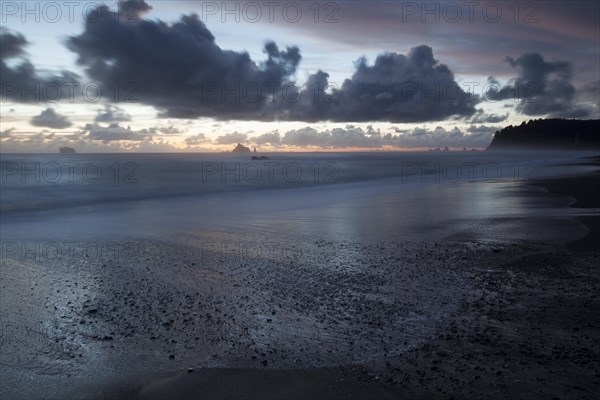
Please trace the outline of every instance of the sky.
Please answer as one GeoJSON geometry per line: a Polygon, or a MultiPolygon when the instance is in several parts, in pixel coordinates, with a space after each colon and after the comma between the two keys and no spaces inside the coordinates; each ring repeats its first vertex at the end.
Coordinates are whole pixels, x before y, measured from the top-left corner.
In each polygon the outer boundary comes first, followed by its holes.
{"type": "Polygon", "coordinates": [[[446,146],[452,149],[486,148],[496,130],[537,118],[600,118],[600,2],[594,1],[241,1],[127,1],[3,1],[0,5],[1,91],[0,152],[57,152],[59,147],[70,146],[81,152],[218,152],[231,150],[238,143],[263,151],[386,151],[421,150],[446,146]]]}

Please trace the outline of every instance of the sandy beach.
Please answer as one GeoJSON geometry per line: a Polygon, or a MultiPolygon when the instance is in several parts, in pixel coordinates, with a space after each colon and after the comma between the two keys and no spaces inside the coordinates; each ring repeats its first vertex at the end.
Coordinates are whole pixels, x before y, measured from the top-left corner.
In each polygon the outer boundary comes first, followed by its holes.
{"type": "MultiPolygon", "coordinates": [[[[224,229],[183,230],[168,237],[135,237],[74,243],[67,253],[42,242],[3,241],[1,304],[3,329],[0,396],[7,399],[230,398],[248,399],[487,398],[571,398],[592,399],[600,396],[599,330],[599,253],[587,238],[595,235],[593,223],[586,227],[568,214],[551,219],[544,211],[527,223],[534,229],[569,232],[572,240],[544,242],[543,238],[559,238],[555,232],[529,241],[479,240],[469,231],[454,231],[443,240],[412,239],[401,233],[357,239],[329,234],[330,240],[308,231],[313,240],[295,241],[291,231],[255,228],[234,232],[224,229]]],[[[518,198],[547,196],[548,204],[586,206],[593,213],[599,202],[595,190],[580,190],[598,177],[592,174],[577,178],[518,183],[518,198]]]]}

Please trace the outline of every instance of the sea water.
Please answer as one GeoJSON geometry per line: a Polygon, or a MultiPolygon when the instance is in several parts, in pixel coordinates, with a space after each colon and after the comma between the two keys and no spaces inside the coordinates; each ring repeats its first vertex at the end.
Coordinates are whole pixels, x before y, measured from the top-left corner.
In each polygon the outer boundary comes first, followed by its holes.
{"type": "MultiPolygon", "coordinates": [[[[303,240],[315,237],[360,240],[367,238],[385,238],[392,234],[408,238],[439,240],[451,238],[474,238],[480,240],[557,240],[551,224],[542,232],[531,231],[551,215],[564,217],[564,205],[573,199],[545,196],[542,188],[524,185],[531,180],[586,172],[594,168],[586,165],[570,165],[575,158],[591,154],[557,152],[513,153],[465,152],[382,152],[378,153],[268,153],[268,159],[252,159],[250,154],[91,154],[57,155],[35,154],[1,155],[0,202],[2,240],[103,238],[131,236],[167,237],[177,233],[214,229],[259,232],[278,236],[283,234],[303,240]]],[[[576,223],[556,223],[560,236],[581,236],[586,230],[576,223]]]]}

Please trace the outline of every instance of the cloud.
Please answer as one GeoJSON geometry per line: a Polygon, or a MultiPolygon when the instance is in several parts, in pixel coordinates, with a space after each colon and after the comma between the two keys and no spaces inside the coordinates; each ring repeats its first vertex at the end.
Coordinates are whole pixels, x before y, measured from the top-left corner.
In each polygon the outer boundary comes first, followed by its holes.
{"type": "MultiPolygon", "coordinates": [[[[351,125],[343,127],[320,131],[310,127],[287,131],[281,138],[280,142],[282,146],[302,148],[347,149],[376,149],[381,148],[396,149],[418,149],[442,146],[446,146],[454,148],[471,147],[487,147],[491,141],[494,132],[500,128],[482,125],[478,126],[472,125],[465,131],[455,128],[448,130],[440,126],[434,129],[422,128],[415,128],[411,130],[395,130],[396,134],[384,134],[370,126],[365,129],[351,125]]],[[[251,142],[258,144],[255,138],[249,138],[251,142]]]]}
{"type": "Polygon", "coordinates": [[[154,8],[143,0],[123,0],[118,2],[118,9],[119,11],[118,16],[119,20],[128,23],[134,23],[139,22],[141,16],[153,9],[154,8]]]}
{"type": "Polygon", "coordinates": [[[96,123],[97,122],[111,123],[118,122],[127,122],[131,120],[131,116],[124,111],[120,107],[112,105],[105,105],[104,110],[99,110],[99,112],[95,118],[96,123]]]}
{"type": "Polygon", "coordinates": [[[78,153],[121,152],[176,152],[180,150],[171,143],[162,139],[156,140],[129,141],[107,140],[107,141],[91,139],[84,130],[73,134],[65,135],[43,132],[11,132],[10,137],[2,138],[2,145],[0,149],[3,153],[16,152],[30,152],[56,153],[60,147],[68,146],[75,148],[78,153]]]}
{"type": "Polygon", "coordinates": [[[594,110],[590,118],[600,118],[600,106],[599,102],[600,96],[600,80],[595,80],[597,81],[587,83],[581,87],[577,90],[578,100],[585,103],[588,103],[594,110]]]}
{"type": "Polygon", "coordinates": [[[46,127],[56,129],[62,129],[70,127],[72,124],[67,117],[59,114],[52,108],[48,108],[38,115],[33,117],[30,121],[31,125],[42,127],[46,127]]]}
{"type": "Polygon", "coordinates": [[[473,125],[468,128],[466,132],[456,127],[452,129],[448,130],[442,127],[436,127],[435,129],[415,128],[411,131],[397,136],[394,141],[397,146],[407,148],[444,147],[446,146],[452,148],[475,147],[479,148],[488,146],[492,140],[493,134],[499,128],[482,126],[478,127],[473,125]]]}
{"type": "Polygon", "coordinates": [[[210,142],[210,139],[206,138],[205,134],[201,133],[188,137],[185,139],[185,143],[190,147],[196,146],[210,142]]]}
{"type": "Polygon", "coordinates": [[[331,138],[330,142],[330,146],[336,148],[376,148],[381,147],[382,138],[380,134],[362,130],[362,129],[350,125],[343,128],[335,128],[330,131],[331,138]]]}
{"type": "Polygon", "coordinates": [[[474,105],[479,99],[464,92],[454,79],[454,75],[448,67],[434,58],[432,48],[424,45],[413,48],[405,55],[392,52],[379,55],[372,66],[364,58],[357,61],[354,74],[337,88],[328,81],[329,73],[322,71],[312,74],[304,84],[296,83],[293,78],[301,59],[300,50],[296,47],[281,49],[272,41],[266,43],[263,50],[267,59],[261,62],[252,61],[248,53],[220,49],[214,36],[196,14],[184,15],[175,23],[169,24],[162,21],[145,19],[123,20],[106,6],[97,6],[98,19],[86,22],[84,32],[67,40],[67,47],[78,55],[78,63],[84,67],[89,77],[107,87],[131,85],[136,89],[135,98],[158,109],[160,117],[188,118],[209,117],[225,120],[244,120],[335,121],[339,122],[362,121],[411,122],[441,120],[454,116],[469,116],[475,113],[474,105]]]}
{"type": "Polygon", "coordinates": [[[185,131],[175,127],[176,126],[170,125],[169,126],[163,127],[155,127],[145,128],[139,131],[141,133],[146,133],[154,135],[178,135],[185,132],[185,131]]]}
{"type": "Polygon", "coordinates": [[[105,143],[113,141],[139,141],[152,140],[152,138],[147,130],[134,131],[129,127],[125,128],[116,123],[110,124],[107,128],[95,123],[92,124],[85,124],[84,131],[88,132],[85,136],[86,139],[101,141],[105,143]]]}
{"type": "Polygon", "coordinates": [[[177,135],[183,133],[184,131],[171,125],[164,127],[151,128],[153,132],[154,133],[158,133],[166,135],[177,135]]]}
{"type": "Polygon", "coordinates": [[[135,97],[141,102],[155,106],[163,117],[192,118],[203,116],[248,119],[253,118],[267,99],[267,93],[263,93],[254,101],[238,101],[237,95],[227,94],[227,90],[238,90],[238,96],[243,88],[265,87],[285,83],[295,71],[301,57],[298,48],[293,47],[282,50],[274,42],[269,42],[263,47],[268,59],[259,64],[250,59],[249,53],[223,50],[216,44],[214,36],[196,14],[183,15],[179,21],[169,24],[159,20],[120,20],[117,15],[106,6],[101,5],[96,8],[99,17],[93,21],[86,21],[84,33],[68,38],[67,47],[78,54],[78,63],[85,67],[87,73],[91,78],[107,87],[116,83],[123,85],[129,84],[137,90],[135,97]]]}
{"type": "Polygon", "coordinates": [[[250,139],[252,143],[258,146],[271,145],[269,146],[277,147],[281,146],[281,142],[282,140],[281,136],[277,130],[273,132],[269,132],[258,136],[252,137],[250,139]]]}
{"type": "Polygon", "coordinates": [[[22,55],[24,52],[24,48],[28,43],[24,36],[22,34],[16,33],[14,34],[3,28],[0,32],[0,59],[3,60],[16,57],[22,55]]]}
{"type": "Polygon", "coordinates": [[[322,147],[324,148],[329,146],[329,142],[331,137],[329,132],[320,132],[311,127],[307,127],[289,131],[283,135],[282,144],[289,146],[304,147],[322,147]]]}
{"type": "Polygon", "coordinates": [[[509,116],[509,112],[503,115],[493,114],[486,114],[483,109],[478,109],[476,113],[469,121],[470,123],[475,124],[480,123],[478,124],[489,123],[497,123],[505,121],[509,116]]]}
{"type": "Polygon", "coordinates": [[[492,136],[496,131],[502,129],[502,127],[498,126],[476,125],[472,125],[467,128],[467,132],[468,132],[478,137],[483,136],[487,137],[486,138],[492,136]]]}
{"type": "Polygon", "coordinates": [[[279,119],[306,121],[360,122],[377,121],[400,122],[415,122],[443,120],[453,116],[469,116],[475,113],[474,105],[479,102],[478,96],[467,94],[455,80],[451,70],[434,58],[431,47],[423,45],[412,48],[406,55],[392,52],[381,54],[375,60],[372,66],[363,57],[356,62],[355,71],[351,78],[345,80],[339,89],[328,82],[329,74],[321,71],[311,75],[302,89],[302,95],[298,102],[285,102],[276,113],[279,119]]]}
{"type": "Polygon", "coordinates": [[[2,131],[0,131],[0,140],[3,140],[8,138],[11,137],[11,133],[16,129],[13,127],[10,128],[2,131]]]}
{"type": "Polygon", "coordinates": [[[8,100],[25,103],[30,102],[38,103],[51,102],[77,95],[77,91],[73,89],[78,82],[79,77],[75,74],[67,71],[62,71],[60,75],[39,75],[33,64],[26,60],[22,60],[20,64],[10,67],[5,61],[25,55],[24,47],[29,43],[22,34],[12,33],[3,28],[0,32],[0,87],[3,102],[8,100]]]}
{"type": "Polygon", "coordinates": [[[488,81],[492,86],[485,95],[491,100],[519,99],[516,110],[526,115],[546,115],[550,117],[575,118],[582,118],[588,116],[594,109],[588,105],[576,103],[576,88],[571,84],[572,72],[571,64],[566,61],[547,62],[539,53],[526,53],[515,59],[510,57],[506,58],[507,63],[520,74],[508,84],[500,88],[498,82],[491,76],[488,81]]]}
{"type": "Polygon", "coordinates": [[[215,142],[218,144],[230,144],[243,143],[247,142],[248,139],[247,134],[235,132],[233,133],[228,133],[224,135],[218,137],[215,142]]]}
{"type": "MultiPolygon", "coordinates": [[[[337,49],[343,48],[347,51],[364,51],[376,44],[382,49],[392,49],[405,48],[421,42],[425,36],[429,44],[437,50],[437,54],[456,68],[455,72],[470,76],[491,74],[503,77],[506,72],[498,61],[499,49],[510,48],[516,55],[535,50],[549,56],[570,60],[575,65],[588,67],[577,72],[579,76],[586,75],[582,82],[597,78],[598,50],[598,15],[600,11],[600,2],[580,0],[574,1],[522,2],[479,2],[445,1],[425,2],[370,0],[336,2],[328,10],[341,21],[337,24],[315,23],[312,18],[303,18],[297,23],[291,24],[276,13],[274,23],[292,31],[296,37],[319,41],[323,56],[335,61],[337,49]],[[491,10],[497,8],[500,15],[497,22],[491,10]]],[[[311,2],[296,2],[303,6],[303,16],[313,16],[311,2]]],[[[261,23],[273,25],[267,18],[262,18],[261,23]]],[[[283,6],[287,0],[277,1],[283,6]]],[[[320,14],[323,19],[328,14],[320,14]]]]}

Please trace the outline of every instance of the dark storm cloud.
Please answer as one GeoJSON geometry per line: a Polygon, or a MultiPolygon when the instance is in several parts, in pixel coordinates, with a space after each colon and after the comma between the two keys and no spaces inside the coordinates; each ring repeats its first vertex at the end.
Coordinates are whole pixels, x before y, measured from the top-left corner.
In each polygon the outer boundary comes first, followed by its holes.
{"type": "Polygon", "coordinates": [[[451,70],[433,57],[433,50],[428,46],[422,45],[413,48],[405,55],[392,52],[379,55],[371,66],[364,58],[358,60],[354,74],[338,88],[328,83],[328,73],[321,71],[310,76],[302,91],[302,95],[298,102],[286,102],[279,117],[283,119],[309,121],[364,122],[368,121],[415,122],[441,120],[454,116],[469,116],[475,113],[474,105],[480,100],[477,96],[466,93],[455,80],[451,70]]]}
{"type": "MultiPolygon", "coordinates": [[[[588,83],[584,85],[578,89],[578,95],[580,100],[586,102],[596,105],[598,108],[600,101],[600,80],[596,80],[596,81],[588,83]]],[[[596,109],[596,113],[598,114],[599,109],[596,109]]]]}
{"type": "Polygon", "coordinates": [[[391,53],[379,56],[372,67],[368,66],[363,62],[359,63],[357,70],[351,80],[344,83],[342,93],[347,90],[347,100],[352,103],[348,113],[366,114],[360,108],[368,109],[371,114],[383,113],[382,119],[394,122],[441,120],[453,115],[469,116],[475,112],[474,106],[478,101],[478,97],[469,95],[455,82],[453,72],[445,65],[440,63],[434,58],[432,48],[423,45],[411,49],[407,56],[391,53]]]}
{"type": "Polygon", "coordinates": [[[119,19],[126,22],[138,22],[141,16],[146,13],[150,11],[153,7],[144,0],[123,0],[118,2],[119,19]]]}
{"type": "Polygon", "coordinates": [[[24,54],[24,48],[28,43],[24,36],[20,34],[13,34],[3,28],[0,32],[0,59],[3,60],[15,57],[24,54]]]}
{"type": "Polygon", "coordinates": [[[468,116],[473,114],[479,98],[466,94],[455,81],[451,69],[435,60],[430,46],[417,46],[406,55],[391,52],[379,55],[372,66],[364,59],[358,60],[354,74],[339,87],[330,84],[328,73],[320,71],[310,76],[302,87],[291,80],[302,57],[297,47],[280,48],[272,41],[264,46],[266,60],[258,63],[250,59],[249,53],[223,50],[216,43],[213,35],[196,14],[186,15],[173,24],[152,20],[119,18],[105,6],[98,6],[95,21],[86,21],[84,33],[68,39],[67,46],[78,55],[78,63],[84,66],[90,77],[106,86],[134,84],[137,89],[136,98],[157,108],[161,117],[187,118],[208,117],[227,119],[319,121],[376,121],[407,122],[441,120],[455,115],[468,116]]]}
{"type": "Polygon", "coordinates": [[[58,114],[53,108],[48,108],[38,115],[33,117],[30,121],[31,125],[42,127],[46,127],[56,129],[62,129],[70,127],[72,124],[66,116],[58,114]]]}
{"type": "Polygon", "coordinates": [[[576,103],[576,90],[571,82],[572,76],[572,68],[570,63],[565,61],[548,62],[539,53],[526,53],[515,59],[510,57],[506,58],[507,63],[520,74],[507,85],[501,88],[496,87],[498,82],[493,78],[488,79],[492,86],[485,95],[491,100],[519,99],[516,110],[526,115],[547,115],[551,117],[578,118],[587,117],[592,111],[592,107],[576,103]]]}
{"type": "Polygon", "coordinates": [[[15,66],[11,67],[6,63],[7,60],[25,56],[25,46],[29,43],[23,35],[3,29],[0,32],[0,82],[2,101],[31,102],[52,102],[58,99],[62,99],[65,91],[71,90],[70,94],[74,94],[73,85],[78,82],[78,76],[65,70],[59,75],[50,76],[38,74],[34,65],[25,59],[15,66]]]}
{"type": "Polygon", "coordinates": [[[98,18],[86,22],[84,31],[81,35],[72,37],[67,42],[68,48],[78,54],[78,63],[86,67],[86,71],[91,78],[108,86],[115,84],[134,84],[137,89],[136,98],[159,109],[162,115],[178,118],[191,118],[201,116],[248,119],[256,114],[266,101],[267,92],[262,93],[253,101],[244,101],[239,99],[244,89],[264,88],[285,83],[295,71],[301,57],[298,48],[294,47],[283,50],[271,41],[264,46],[267,60],[259,64],[251,60],[248,53],[223,50],[215,43],[215,38],[197,15],[185,15],[175,24],[141,19],[136,21],[119,19],[107,6],[98,6],[97,11],[98,18]]]}

